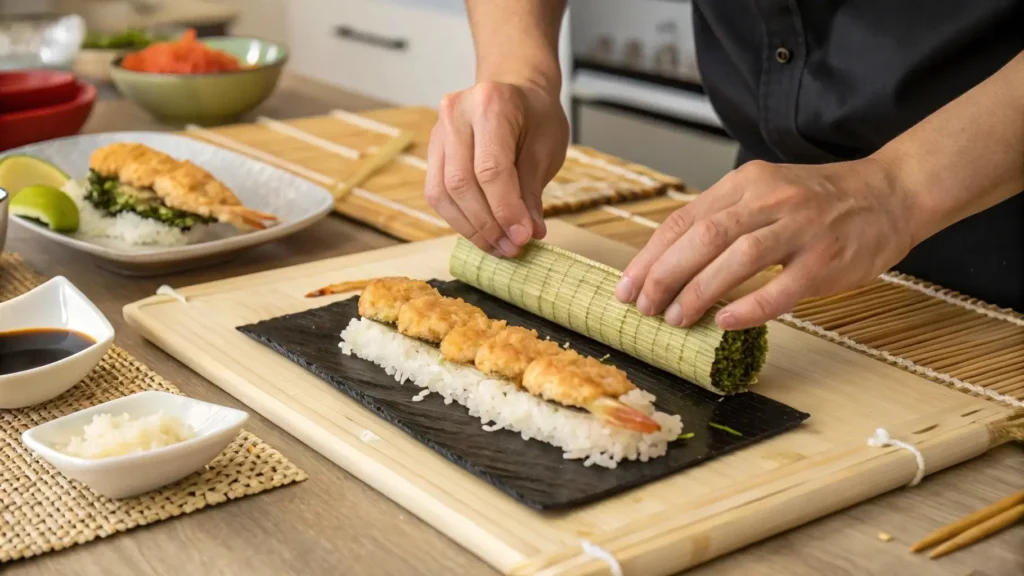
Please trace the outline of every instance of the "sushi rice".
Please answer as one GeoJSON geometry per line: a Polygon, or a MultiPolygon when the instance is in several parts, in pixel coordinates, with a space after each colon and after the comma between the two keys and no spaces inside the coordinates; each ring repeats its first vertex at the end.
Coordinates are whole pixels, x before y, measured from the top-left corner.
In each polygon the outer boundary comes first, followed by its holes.
{"type": "Polygon", "coordinates": [[[187,233],[152,219],[143,217],[131,212],[123,212],[112,217],[98,209],[85,199],[85,189],[80,181],[70,179],[61,188],[75,203],[79,210],[79,227],[76,234],[81,237],[108,238],[125,242],[132,245],[151,245],[169,247],[187,245],[200,231],[198,226],[187,233]]]}
{"type": "Polygon", "coordinates": [[[679,437],[683,427],[680,416],[656,411],[653,403],[655,396],[636,388],[618,400],[643,412],[660,424],[662,430],[648,434],[607,425],[589,413],[550,403],[521,390],[508,381],[489,377],[473,367],[445,361],[437,349],[423,342],[404,336],[389,326],[364,318],[354,318],[342,333],[339,346],[344,354],[356,356],[380,366],[399,383],[411,382],[423,389],[413,399],[418,401],[431,392],[439,394],[447,405],[454,401],[468,408],[470,415],[480,418],[486,432],[506,429],[518,432],[524,440],[536,439],[560,448],[565,459],[583,459],[585,466],[597,465],[614,469],[622,460],[648,460],[666,455],[668,443],[679,437]]]}

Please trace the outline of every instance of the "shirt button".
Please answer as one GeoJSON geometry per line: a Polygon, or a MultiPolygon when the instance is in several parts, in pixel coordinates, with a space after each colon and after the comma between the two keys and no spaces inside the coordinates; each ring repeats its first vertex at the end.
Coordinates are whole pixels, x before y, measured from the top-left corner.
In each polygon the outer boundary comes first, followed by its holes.
{"type": "Polygon", "coordinates": [[[783,47],[778,47],[775,52],[775,57],[778,62],[783,64],[787,63],[790,59],[791,55],[789,50],[783,47]]]}

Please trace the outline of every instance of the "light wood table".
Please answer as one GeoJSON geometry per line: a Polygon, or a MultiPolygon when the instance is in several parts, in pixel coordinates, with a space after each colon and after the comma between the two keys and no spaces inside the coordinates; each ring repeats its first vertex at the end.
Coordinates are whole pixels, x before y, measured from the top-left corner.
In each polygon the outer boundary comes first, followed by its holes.
{"type": "MultiPolygon", "coordinates": [[[[9,566],[7,573],[18,576],[52,574],[72,575],[343,574],[494,574],[489,567],[451,541],[255,413],[247,426],[310,474],[306,482],[9,566]]],[[[1024,449],[1006,445],[970,462],[927,478],[918,488],[897,491],[800,528],[690,571],[699,575],[772,575],[899,574],[960,576],[1024,575],[1024,525],[936,562],[907,552],[908,544],[937,527],[1024,487],[1024,449]],[[877,537],[883,530],[895,538],[886,544],[877,537]]],[[[117,330],[116,342],[191,396],[243,408],[238,402],[139,336],[122,321],[121,308],[126,303],[151,295],[161,283],[182,286],[392,245],[397,241],[355,222],[332,216],[307,230],[282,241],[256,249],[223,266],[166,277],[140,279],[123,277],[98,269],[72,251],[11,228],[8,250],[21,254],[32,267],[48,276],[64,274],[100,306],[117,330]]],[[[335,106],[357,111],[381,105],[298,78],[286,77],[275,95],[255,114],[284,118],[325,113],[335,106]]],[[[86,130],[165,129],[129,103],[112,100],[99,102],[86,130]]]]}

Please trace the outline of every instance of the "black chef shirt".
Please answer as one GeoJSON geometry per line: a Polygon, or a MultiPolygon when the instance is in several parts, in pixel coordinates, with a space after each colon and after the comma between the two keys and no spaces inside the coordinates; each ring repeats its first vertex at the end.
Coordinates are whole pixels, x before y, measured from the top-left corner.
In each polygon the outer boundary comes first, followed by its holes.
{"type": "MultiPolygon", "coordinates": [[[[863,158],[997,71],[1024,49],[1024,1],[1010,0],[693,0],[693,15],[699,67],[708,96],[730,135],[741,144],[739,163],[752,159],[791,163],[821,163],[863,158]]],[[[1024,193],[950,227],[917,246],[896,269],[1003,307],[1024,311],[1024,193]]]]}

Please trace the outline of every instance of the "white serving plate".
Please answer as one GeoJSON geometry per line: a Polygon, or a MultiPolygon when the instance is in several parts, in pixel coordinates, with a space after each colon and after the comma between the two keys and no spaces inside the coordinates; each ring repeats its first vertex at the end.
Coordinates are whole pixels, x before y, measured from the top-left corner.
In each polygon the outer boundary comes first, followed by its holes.
{"type": "Polygon", "coordinates": [[[20,408],[41,403],[57,397],[79,382],[98,364],[112,344],[115,334],[112,326],[99,309],[68,280],[58,276],[28,292],[0,304],[0,332],[24,329],[45,328],[72,330],[90,337],[95,342],[87,348],[67,358],[33,369],[0,376],[0,409],[20,408]]]}
{"type": "Polygon", "coordinates": [[[2,156],[22,154],[43,158],[61,169],[75,180],[83,180],[87,175],[90,155],[97,148],[115,142],[128,141],[142,143],[182,160],[189,160],[211,173],[231,189],[246,206],[274,214],[279,220],[277,225],[259,231],[242,233],[227,225],[219,224],[208,227],[205,234],[194,243],[177,247],[133,246],[121,241],[58,233],[29,220],[14,216],[12,220],[26,229],[96,258],[100,266],[120,273],[139,276],[171,273],[223,261],[243,250],[288,236],[310,226],[333,210],[333,197],[327,190],[285,171],[234,152],[178,135],[154,132],[113,132],[101,134],[73,136],[29,145],[6,151],[2,156]]]}
{"type": "Polygon", "coordinates": [[[172,483],[202,469],[234,441],[248,417],[246,412],[160,391],[148,391],[130,395],[64,416],[28,430],[21,437],[25,444],[65,476],[81,482],[97,493],[115,499],[138,495],[172,483]],[[144,452],[99,459],[86,459],[67,455],[56,449],[68,442],[73,435],[82,435],[85,425],[91,423],[94,416],[105,413],[119,416],[126,413],[132,418],[149,416],[161,411],[166,415],[178,417],[195,431],[196,436],[186,441],[144,452]]]}

